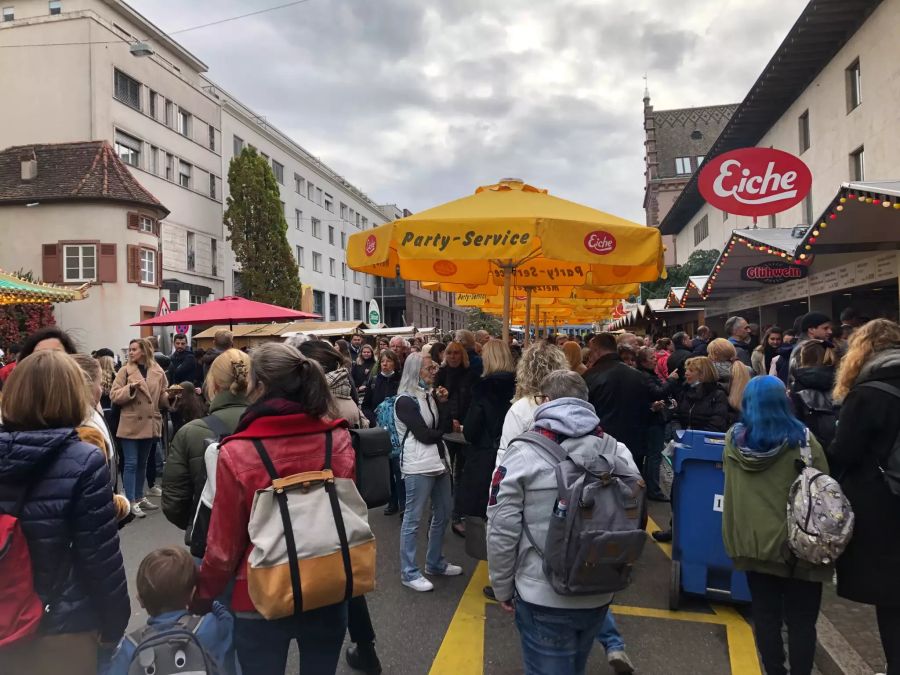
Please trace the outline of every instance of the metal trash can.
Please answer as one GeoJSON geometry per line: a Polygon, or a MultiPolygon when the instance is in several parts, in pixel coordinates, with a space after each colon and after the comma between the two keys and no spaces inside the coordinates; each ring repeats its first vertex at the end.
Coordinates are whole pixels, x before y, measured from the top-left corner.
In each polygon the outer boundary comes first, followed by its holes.
{"type": "Polygon", "coordinates": [[[722,537],[722,515],[724,500],[724,482],[723,459],[725,433],[686,430],[679,432],[673,461],[674,481],[672,493],[673,533],[672,561],[669,606],[674,610],[679,608],[682,593],[704,596],[713,600],[731,602],[750,602],[751,598],[745,574],[734,569],[732,561],[726,554],[722,537]]]}

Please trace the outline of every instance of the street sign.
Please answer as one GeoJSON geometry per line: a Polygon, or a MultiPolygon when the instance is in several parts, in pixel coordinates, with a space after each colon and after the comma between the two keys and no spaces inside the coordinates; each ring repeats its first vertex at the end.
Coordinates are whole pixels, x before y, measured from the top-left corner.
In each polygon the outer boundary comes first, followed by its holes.
{"type": "Polygon", "coordinates": [[[810,170],[801,159],[789,153],[771,148],[754,148],[739,149],[724,153],[705,162],[698,177],[698,187],[705,200],[711,205],[728,213],[756,218],[784,211],[803,201],[811,187],[812,178],[810,170]]]}
{"type": "Polygon", "coordinates": [[[368,323],[371,325],[376,325],[381,323],[381,315],[378,304],[375,299],[372,299],[369,304],[368,319],[368,323]]]}

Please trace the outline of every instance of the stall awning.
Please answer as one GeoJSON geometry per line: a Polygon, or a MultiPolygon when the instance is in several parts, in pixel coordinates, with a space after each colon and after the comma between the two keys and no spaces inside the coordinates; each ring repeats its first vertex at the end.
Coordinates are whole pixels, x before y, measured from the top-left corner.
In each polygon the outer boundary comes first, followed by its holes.
{"type": "Polygon", "coordinates": [[[16,275],[0,271],[0,305],[37,303],[41,304],[62,303],[81,300],[87,297],[88,284],[70,288],[26,280],[16,275]]]}

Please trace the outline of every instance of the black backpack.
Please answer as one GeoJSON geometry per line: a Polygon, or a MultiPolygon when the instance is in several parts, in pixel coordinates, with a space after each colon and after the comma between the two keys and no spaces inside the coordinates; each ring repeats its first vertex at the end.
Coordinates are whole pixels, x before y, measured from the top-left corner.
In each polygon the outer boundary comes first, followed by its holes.
{"type": "MultiPolygon", "coordinates": [[[[883,464],[879,462],[879,467],[890,490],[895,496],[900,496],[900,434],[895,439],[886,462],[883,464]]],[[[882,391],[900,399],[900,389],[886,383],[877,381],[872,381],[863,383],[857,386],[866,387],[882,391]]]]}
{"type": "Polygon", "coordinates": [[[390,496],[390,459],[393,448],[389,431],[380,427],[349,430],[356,457],[356,485],[368,508],[374,508],[388,504],[390,496]]]}

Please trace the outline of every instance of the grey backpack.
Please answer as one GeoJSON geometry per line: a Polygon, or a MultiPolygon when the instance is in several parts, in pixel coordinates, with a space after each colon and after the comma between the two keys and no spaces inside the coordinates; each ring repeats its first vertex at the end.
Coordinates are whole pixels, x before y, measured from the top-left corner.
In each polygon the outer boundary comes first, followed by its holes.
{"type": "Polygon", "coordinates": [[[631,572],[645,545],[646,534],[643,528],[646,504],[645,499],[646,486],[641,477],[625,469],[615,455],[617,444],[615,439],[607,435],[596,438],[602,445],[596,462],[584,467],[582,458],[572,457],[558,444],[538,433],[527,432],[514,440],[524,441],[538,447],[555,467],[558,492],[543,548],[536,543],[527,525],[523,522],[525,535],[543,560],[543,573],[557,594],[564,595],[584,595],[619,592],[631,582],[631,572]]]}
{"type": "Polygon", "coordinates": [[[204,617],[184,614],[174,626],[147,626],[129,634],[125,637],[135,645],[135,651],[128,669],[128,675],[220,675],[221,671],[214,659],[208,655],[195,634],[204,617]]]}

